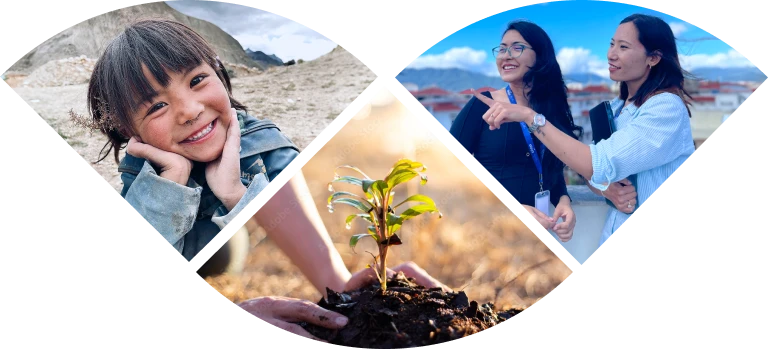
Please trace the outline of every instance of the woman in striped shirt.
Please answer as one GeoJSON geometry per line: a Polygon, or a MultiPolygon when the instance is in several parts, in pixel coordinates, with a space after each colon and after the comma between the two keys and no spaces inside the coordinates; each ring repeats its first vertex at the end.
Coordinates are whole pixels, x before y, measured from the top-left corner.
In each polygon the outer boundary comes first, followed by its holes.
{"type": "Polygon", "coordinates": [[[620,186],[611,183],[624,182],[629,175],[637,174],[636,198],[620,199],[617,206],[622,210],[610,208],[600,239],[600,246],[609,237],[628,219],[635,207],[643,203],[694,151],[687,98],[691,98],[684,88],[685,72],[680,65],[674,36],[668,24],[659,18],[652,16],[635,14],[623,19],[611,40],[608,55],[610,78],[620,83],[620,95],[611,102],[616,130],[610,138],[593,145],[585,145],[548,124],[545,116],[523,106],[498,103],[477,93],[474,95],[491,107],[483,117],[493,130],[504,122],[523,121],[530,125],[534,135],[564,163],[589,180],[591,186],[601,191],[613,191],[620,186]]]}

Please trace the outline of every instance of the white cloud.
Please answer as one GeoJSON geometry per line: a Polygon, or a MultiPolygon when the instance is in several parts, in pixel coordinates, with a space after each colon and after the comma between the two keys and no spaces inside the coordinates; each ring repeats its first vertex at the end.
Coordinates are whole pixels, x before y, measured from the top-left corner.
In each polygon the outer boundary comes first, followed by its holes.
{"type": "Polygon", "coordinates": [[[607,61],[599,59],[598,57],[592,54],[590,50],[580,47],[575,48],[571,47],[563,47],[557,54],[557,60],[564,75],[580,73],[592,73],[600,76],[606,78],[609,76],[608,65],[607,61]]]}
{"type": "Polygon", "coordinates": [[[680,22],[670,22],[669,25],[675,37],[677,37],[683,33],[684,32],[688,30],[688,26],[684,23],[680,22]]]}
{"type": "Polygon", "coordinates": [[[261,10],[245,6],[209,1],[170,1],[168,5],[187,15],[208,21],[218,26],[236,39],[244,49],[250,49],[254,51],[261,51],[267,54],[274,54],[284,61],[295,59],[311,60],[329,52],[337,45],[333,42],[309,28],[286,18],[261,10]]]}
{"type": "Polygon", "coordinates": [[[284,62],[293,59],[313,60],[331,51],[337,44],[327,39],[320,39],[310,38],[306,36],[290,33],[279,35],[248,33],[233,36],[245,47],[255,51],[261,51],[270,54],[275,54],[284,62]]]}
{"type": "MultiPolygon", "coordinates": [[[[592,73],[607,78],[609,77],[608,66],[607,60],[602,60],[592,54],[590,50],[580,47],[576,48],[566,47],[560,50],[557,55],[557,59],[563,74],[586,73],[592,73]]],[[[719,67],[723,68],[742,67],[750,67],[754,66],[749,60],[734,50],[711,54],[678,55],[683,68],[689,71],[697,68],[706,67],[719,67]]]]}
{"type": "Polygon", "coordinates": [[[441,54],[424,55],[419,57],[411,63],[408,67],[417,69],[426,68],[457,68],[477,72],[491,76],[497,76],[498,72],[497,68],[493,62],[487,61],[488,55],[485,51],[479,50],[475,50],[469,47],[456,47],[448,50],[441,54]]]}
{"type": "Polygon", "coordinates": [[[681,64],[684,69],[689,71],[701,67],[718,67],[722,68],[745,67],[750,67],[754,66],[751,62],[735,50],[729,50],[731,51],[712,54],[704,54],[682,55],[679,56],[681,64]]]}
{"type": "MultiPolygon", "coordinates": [[[[495,64],[486,61],[487,55],[485,51],[475,50],[468,47],[455,47],[441,54],[425,55],[418,58],[410,64],[408,68],[458,68],[482,73],[491,76],[497,76],[498,72],[495,64]]],[[[564,47],[557,52],[557,59],[563,74],[593,73],[604,78],[609,78],[608,64],[607,60],[599,58],[586,48],[580,47],[564,47]]],[[[725,52],[709,54],[680,55],[681,66],[688,71],[702,67],[750,67],[755,66],[735,50],[725,52]]]]}

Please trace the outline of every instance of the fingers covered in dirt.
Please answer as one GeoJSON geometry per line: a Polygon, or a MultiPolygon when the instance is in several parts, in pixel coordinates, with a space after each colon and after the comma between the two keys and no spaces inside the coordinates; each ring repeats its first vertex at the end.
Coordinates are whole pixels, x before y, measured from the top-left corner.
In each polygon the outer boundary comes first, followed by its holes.
{"type": "Polygon", "coordinates": [[[270,297],[261,297],[252,299],[239,303],[238,306],[255,316],[271,324],[286,330],[290,332],[314,339],[320,340],[310,334],[305,330],[294,323],[296,322],[305,322],[331,329],[339,329],[344,327],[349,322],[345,316],[323,308],[309,301],[283,297],[272,296],[270,297]]]}
{"type": "Polygon", "coordinates": [[[421,285],[427,288],[442,288],[446,292],[452,292],[452,289],[431,276],[422,268],[415,263],[410,261],[401,264],[392,268],[392,271],[397,272],[402,272],[406,277],[413,278],[417,284],[421,285]]]}
{"type": "MultiPolygon", "coordinates": [[[[371,268],[366,268],[353,274],[348,281],[344,288],[344,291],[349,291],[365,287],[374,284],[379,283],[379,281],[375,271],[371,268]]],[[[390,278],[394,276],[395,272],[391,269],[387,268],[387,277],[390,278]]]]}

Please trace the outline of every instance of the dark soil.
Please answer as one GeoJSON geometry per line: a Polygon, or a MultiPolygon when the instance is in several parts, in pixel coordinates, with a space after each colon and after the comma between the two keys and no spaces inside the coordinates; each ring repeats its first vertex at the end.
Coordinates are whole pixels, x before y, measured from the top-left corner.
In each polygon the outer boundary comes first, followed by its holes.
{"type": "Polygon", "coordinates": [[[382,295],[379,283],[361,289],[340,293],[327,289],[328,297],[317,302],[321,307],[343,314],[349,318],[349,324],[341,330],[332,330],[305,323],[299,324],[312,334],[333,344],[357,347],[384,348],[393,348],[423,346],[444,342],[473,334],[502,322],[521,312],[524,309],[512,309],[496,312],[492,303],[479,305],[474,301],[470,302],[463,291],[446,293],[439,288],[427,289],[414,283],[412,279],[406,278],[402,273],[398,274],[387,282],[387,293],[382,295]]]}

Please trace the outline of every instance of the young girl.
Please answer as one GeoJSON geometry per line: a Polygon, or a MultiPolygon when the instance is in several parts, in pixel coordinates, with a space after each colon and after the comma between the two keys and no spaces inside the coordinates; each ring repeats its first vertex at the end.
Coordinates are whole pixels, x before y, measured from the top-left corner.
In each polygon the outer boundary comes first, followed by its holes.
{"type": "Polygon", "coordinates": [[[271,121],[256,119],[246,113],[246,108],[232,97],[230,81],[225,68],[213,50],[202,37],[185,25],[167,20],[144,20],[129,26],[109,44],[95,66],[88,89],[89,114],[109,140],[102,151],[101,162],[112,149],[118,162],[118,151],[126,144],[127,155],[118,163],[124,185],[121,195],[189,261],[253,198],[298,155],[298,149],[271,121]]]}

